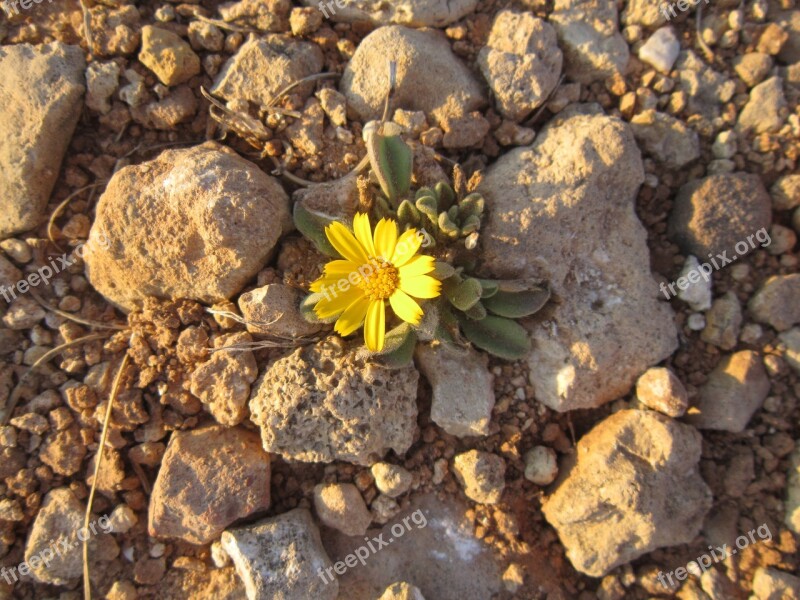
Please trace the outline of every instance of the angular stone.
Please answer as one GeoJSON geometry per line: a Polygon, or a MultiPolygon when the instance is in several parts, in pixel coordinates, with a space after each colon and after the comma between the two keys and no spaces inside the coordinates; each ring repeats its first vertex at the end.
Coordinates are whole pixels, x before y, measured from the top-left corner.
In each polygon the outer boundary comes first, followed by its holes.
{"type": "Polygon", "coordinates": [[[192,544],[206,544],[217,538],[225,528],[236,520],[270,507],[270,456],[262,450],[257,433],[240,428],[228,428],[216,425],[194,430],[173,432],[149,500],[148,531],[151,536],[163,538],[176,538],[192,544]]]}
{"type": "Polygon", "coordinates": [[[419,344],[416,350],[417,366],[430,383],[433,391],[431,407],[431,419],[448,433],[457,437],[476,436],[484,436],[488,434],[491,415],[495,402],[492,374],[488,371],[488,359],[486,355],[473,350],[460,351],[441,344],[433,346],[419,344]]]}
{"type": "Polygon", "coordinates": [[[681,121],[664,113],[648,110],[636,114],[630,121],[632,130],[637,141],[655,158],[669,168],[678,169],[699,157],[700,153],[699,139],[697,133],[689,128],[681,121]]]}
{"type": "Polygon", "coordinates": [[[0,213],[0,240],[9,237],[15,233],[30,230],[40,223],[83,106],[85,57],[82,48],[55,42],[38,46],[26,44],[3,45],[0,49],[0,188],[3,194],[3,209],[0,213]]]}
{"type": "Polygon", "coordinates": [[[83,530],[85,508],[68,487],[63,487],[52,490],[46,495],[33,523],[25,547],[25,560],[28,564],[34,578],[39,582],[54,585],[69,585],[75,583],[82,574],[82,542],[77,534],[89,538],[89,555],[92,561],[99,559],[105,561],[113,560],[118,555],[119,549],[112,536],[105,535],[106,529],[98,526],[97,519],[92,519],[85,534],[83,530]],[[33,560],[36,556],[40,560],[33,560]]]}
{"type": "Polygon", "coordinates": [[[778,335],[778,339],[780,343],[779,350],[786,363],[800,375],[800,327],[794,327],[778,335]]]}
{"type": "Polygon", "coordinates": [[[379,491],[389,497],[395,498],[406,492],[411,486],[413,482],[413,475],[403,467],[383,462],[372,465],[371,472],[375,480],[375,484],[379,491]]]}
{"type": "Polygon", "coordinates": [[[616,4],[613,0],[556,0],[549,20],[556,30],[564,56],[566,73],[571,79],[585,84],[604,79],[616,73],[623,73],[629,59],[629,50],[627,44],[618,31],[618,16],[616,4]]]}
{"type": "MultiPolygon", "coordinates": [[[[299,41],[287,36],[269,34],[262,37],[255,37],[245,42],[234,56],[229,59],[216,78],[212,92],[230,101],[235,100],[251,102],[259,106],[268,106],[282,89],[299,80],[320,72],[325,64],[323,54],[318,45],[309,42],[299,41]]],[[[309,95],[313,89],[313,84],[304,84],[293,90],[295,94],[309,95]]]]}
{"type": "Polygon", "coordinates": [[[299,348],[291,354],[272,363],[255,384],[250,400],[251,420],[260,427],[264,448],[287,459],[311,462],[329,462],[343,460],[367,466],[379,461],[391,448],[400,456],[411,446],[416,428],[418,371],[411,366],[393,370],[371,361],[354,345],[346,347],[340,338],[333,337],[319,343],[299,348]]]}
{"type": "Polygon", "coordinates": [[[785,510],[784,524],[797,535],[800,535],[800,446],[797,446],[790,457],[789,467],[787,472],[786,499],[784,506],[785,510]]]}
{"type": "Polygon", "coordinates": [[[780,275],[768,277],[750,300],[748,304],[748,310],[757,322],[769,324],[778,331],[785,331],[795,324],[800,322],[800,303],[798,299],[800,295],[800,274],[795,273],[788,275],[780,275]]]}
{"type": "Polygon", "coordinates": [[[558,83],[563,60],[554,29],[547,23],[529,13],[515,13],[509,10],[503,10],[496,15],[487,43],[478,54],[478,63],[497,100],[499,112],[504,116],[515,121],[521,120],[545,101],[558,83]]]}
{"type": "MultiPolygon", "coordinates": [[[[210,414],[221,424],[231,427],[239,424],[246,418],[251,386],[259,373],[253,353],[248,350],[218,350],[212,354],[210,359],[197,367],[190,377],[190,392],[201,400],[210,414]]],[[[251,336],[245,333],[238,333],[221,336],[215,340],[215,349],[252,342],[251,336]]]]}
{"type": "Polygon", "coordinates": [[[780,129],[788,113],[787,103],[783,91],[783,80],[778,77],[773,77],[752,88],[749,101],[740,112],[736,127],[737,131],[749,130],[756,134],[776,132],[780,129]]]}
{"type": "Polygon", "coordinates": [[[639,50],[639,58],[654,67],[660,72],[668,75],[677,58],[680,51],[680,43],[671,27],[664,27],[659,29],[649,37],[639,50]]]}
{"type": "Polygon", "coordinates": [[[649,408],[675,418],[681,417],[685,413],[688,406],[688,394],[682,382],[671,370],[663,367],[655,367],[647,370],[638,380],[636,386],[636,395],[640,402],[649,408]]]}
{"type": "Polygon", "coordinates": [[[707,324],[700,337],[704,342],[712,344],[724,350],[731,350],[736,346],[741,328],[742,318],[741,306],[735,294],[730,291],[714,301],[710,309],[706,314],[707,324]]]}
{"type": "Polygon", "coordinates": [[[755,411],[760,408],[770,389],[770,383],[759,355],[751,351],[741,351],[724,358],[709,375],[705,384],[700,388],[695,405],[689,412],[686,420],[700,429],[710,429],[728,431],[737,433],[743,431],[755,411]]]}
{"type": "Polygon", "coordinates": [[[98,203],[96,217],[84,253],[87,275],[93,286],[111,302],[127,310],[140,306],[145,297],[194,299],[209,305],[229,298],[240,290],[264,265],[281,235],[292,229],[287,196],[279,182],[233,152],[215,143],[207,143],[190,149],[167,150],[154,160],[124,168],[115,173],[98,203]]]}
{"type": "Polygon", "coordinates": [[[139,56],[140,62],[153,72],[164,85],[170,86],[185,82],[192,77],[200,73],[200,60],[187,42],[174,32],[147,24],[142,30],[142,46],[139,56]]]}
{"type": "Polygon", "coordinates": [[[467,67],[454,55],[447,40],[441,32],[434,30],[415,30],[400,26],[385,26],[374,31],[362,40],[352,58],[347,64],[341,80],[340,88],[347,98],[348,108],[364,121],[380,117],[388,88],[387,56],[397,62],[397,85],[393,100],[395,105],[411,111],[423,111],[441,124],[449,117],[460,117],[480,108],[486,103],[483,90],[467,67]]]}
{"type": "Polygon", "coordinates": [[[678,88],[686,93],[688,113],[701,115],[709,121],[719,116],[722,104],[731,100],[735,91],[735,81],[713,69],[703,60],[689,49],[680,53],[674,68],[678,70],[678,88]]]}
{"type": "Polygon", "coordinates": [[[640,154],[629,127],[617,119],[590,113],[595,108],[580,106],[568,109],[541,132],[531,147],[516,149],[501,157],[488,171],[480,187],[490,207],[482,232],[484,250],[483,269],[487,276],[506,278],[530,277],[547,280],[557,301],[538,323],[529,325],[534,344],[528,359],[531,380],[539,400],[558,411],[597,406],[624,395],[647,367],[668,357],[678,345],[671,308],[657,300],[658,288],[651,276],[645,230],[634,212],[634,200],[644,177],[640,154]]]}
{"type": "Polygon", "coordinates": [[[737,74],[748,87],[752,87],[760,83],[773,67],[773,60],[769,55],[759,52],[750,52],[734,58],[732,63],[737,74]]]}
{"type": "Polygon", "coordinates": [[[604,419],[578,442],[576,450],[577,462],[551,495],[544,502],[542,509],[546,519],[557,531],[572,564],[577,570],[593,577],[601,577],[617,566],[631,561],[657,548],[688,543],[699,533],[705,515],[712,503],[712,494],[698,472],[701,449],[701,436],[693,427],[684,425],[654,411],[622,410],[604,419]]]}
{"type": "Polygon", "coordinates": [[[322,325],[306,321],[300,313],[299,306],[305,295],[297,289],[278,283],[257,288],[243,294],[239,297],[238,304],[244,318],[247,322],[246,326],[249,332],[258,335],[269,335],[289,339],[294,339],[313,335],[321,330],[322,325]]]}
{"type": "Polygon", "coordinates": [[[325,525],[336,529],[350,536],[363,536],[372,521],[371,515],[358,489],[355,485],[348,483],[331,483],[329,484],[318,484],[314,489],[314,504],[316,512],[321,522],[325,525]]]}
{"type": "Polygon", "coordinates": [[[475,10],[479,0],[396,0],[387,3],[383,0],[349,0],[345,3],[328,4],[320,7],[319,0],[303,0],[307,7],[319,7],[325,17],[335,22],[351,23],[361,21],[367,21],[379,25],[399,24],[417,28],[426,27],[443,27],[457,21],[475,10]]]}
{"type": "Polygon", "coordinates": [[[232,560],[240,577],[244,583],[248,600],[310,600],[336,600],[339,586],[335,578],[331,581],[324,582],[319,573],[331,568],[332,564],[322,544],[319,532],[308,510],[302,507],[272,518],[267,518],[250,525],[225,531],[221,538],[221,544],[232,560]]]}
{"type": "MultiPolygon", "coordinates": [[[[668,223],[668,233],[681,247],[684,251],[700,258],[703,263],[715,257],[707,258],[709,254],[720,254],[726,250],[728,260],[738,255],[742,247],[736,248],[737,241],[746,244],[749,252],[753,246],[747,243],[747,236],[754,236],[760,229],[769,227],[771,219],[771,201],[758,175],[743,173],[713,175],[689,182],[681,188],[676,197],[668,223]]],[[[719,259],[718,266],[724,268],[723,259],[719,259]]]]}
{"type": "Polygon", "coordinates": [[[425,600],[425,599],[420,590],[416,587],[405,582],[397,582],[388,587],[383,593],[378,600],[425,600]]]}
{"type": "Polygon", "coordinates": [[[750,597],[756,600],[800,600],[800,577],[799,577],[778,569],[765,567],[758,567],[755,572],[752,584],[752,589],[753,595],[750,597]]]}
{"type": "Polygon", "coordinates": [[[494,504],[500,501],[505,485],[504,477],[506,468],[505,461],[499,456],[486,452],[474,450],[470,451],[456,455],[453,461],[453,472],[457,479],[464,489],[466,495],[475,502],[486,504],[494,504]]]}

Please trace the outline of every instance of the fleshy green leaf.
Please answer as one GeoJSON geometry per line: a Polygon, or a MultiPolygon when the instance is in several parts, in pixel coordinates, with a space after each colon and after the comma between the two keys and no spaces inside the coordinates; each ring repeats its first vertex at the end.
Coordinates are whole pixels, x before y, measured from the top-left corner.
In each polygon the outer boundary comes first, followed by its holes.
{"type": "Polygon", "coordinates": [[[485,207],[485,200],[481,194],[474,192],[467,195],[459,204],[459,213],[462,218],[465,218],[471,216],[481,216],[485,207]]]}
{"type": "Polygon", "coordinates": [[[474,320],[480,320],[485,319],[488,313],[486,309],[483,304],[479,301],[465,312],[466,316],[474,320]]]}
{"type": "Polygon", "coordinates": [[[431,276],[441,281],[453,276],[456,272],[453,266],[446,262],[436,261],[434,270],[431,274],[431,276]]]}
{"type": "Polygon", "coordinates": [[[407,323],[403,323],[386,333],[384,348],[378,356],[383,364],[392,368],[401,368],[409,364],[412,359],[417,340],[416,334],[411,326],[407,323]]]}
{"type": "Polygon", "coordinates": [[[466,311],[478,303],[481,297],[482,287],[479,281],[473,278],[467,278],[456,286],[445,291],[452,305],[462,311],[466,311]]]}
{"type": "Polygon", "coordinates": [[[484,300],[484,304],[489,311],[497,315],[514,319],[529,316],[540,310],[547,302],[550,296],[550,291],[546,288],[536,288],[534,289],[517,292],[498,291],[495,295],[484,300]]]}
{"type": "Polygon", "coordinates": [[[421,213],[426,215],[431,221],[435,223],[438,217],[438,205],[436,199],[431,195],[429,196],[420,196],[415,202],[415,206],[421,213]]]}
{"type": "Polygon", "coordinates": [[[429,196],[435,199],[436,195],[435,191],[429,187],[425,186],[418,189],[415,194],[415,201],[425,196],[429,196]]]}
{"type": "Polygon", "coordinates": [[[319,251],[328,256],[340,258],[340,256],[330,243],[325,234],[325,227],[334,221],[334,218],[319,212],[310,210],[304,206],[301,202],[295,202],[293,212],[293,218],[295,226],[306,238],[310,240],[319,251]]]}
{"type": "Polygon", "coordinates": [[[465,317],[460,319],[461,328],[465,336],[477,347],[496,356],[508,360],[517,360],[526,356],[531,348],[531,342],[525,329],[514,321],[498,316],[489,315],[481,321],[475,321],[465,317]]]}
{"type": "Polygon", "coordinates": [[[496,294],[499,288],[497,282],[492,280],[484,279],[478,279],[482,287],[482,292],[481,299],[489,298],[496,294]]]}
{"type": "Polygon", "coordinates": [[[451,238],[456,238],[459,233],[459,229],[451,220],[446,212],[441,212],[438,217],[438,224],[440,231],[446,235],[451,238]]]}
{"type": "Polygon", "coordinates": [[[450,185],[445,182],[438,182],[435,186],[436,197],[438,197],[441,210],[446,210],[451,207],[455,198],[455,193],[450,185]]]}
{"type": "Polygon", "coordinates": [[[471,215],[464,220],[461,229],[462,234],[466,235],[478,230],[480,226],[481,222],[479,216],[471,215]]]}
{"type": "Polygon", "coordinates": [[[385,195],[393,202],[407,193],[411,184],[413,157],[411,150],[399,135],[385,135],[378,133],[374,133],[368,137],[366,144],[372,171],[375,175],[385,195]]]}
{"type": "Polygon", "coordinates": [[[415,225],[419,224],[420,218],[421,216],[419,212],[413,204],[407,200],[403,200],[398,207],[397,214],[398,220],[401,225],[415,225]]]}

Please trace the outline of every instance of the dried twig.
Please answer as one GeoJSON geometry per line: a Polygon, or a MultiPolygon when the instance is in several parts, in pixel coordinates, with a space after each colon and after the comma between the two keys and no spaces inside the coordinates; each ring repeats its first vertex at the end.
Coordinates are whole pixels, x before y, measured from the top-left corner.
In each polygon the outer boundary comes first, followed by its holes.
{"type": "MultiPolygon", "coordinates": [[[[118,393],[119,386],[128,361],[128,354],[126,353],[123,358],[114,380],[106,409],[101,435],[100,443],[97,451],[93,479],[87,503],[83,526],[85,532],[88,528],[101,465],[104,455],[104,449],[108,434],[108,427],[114,401],[118,393]]],[[[85,535],[83,542],[83,572],[84,594],[85,600],[91,600],[91,585],[89,569],[89,536],[85,535]]]]}
{"type": "Polygon", "coordinates": [[[212,19],[199,14],[195,14],[194,17],[203,22],[213,25],[222,29],[243,33],[260,33],[256,29],[235,25],[222,20],[212,19]]]}
{"type": "Polygon", "coordinates": [[[67,196],[56,208],[51,215],[48,223],[47,230],[48,238],[56,247],[59,251],[64,252],[64,249],[54,240],[54,231],[55,221],[61,213],[66,207],[76,196],[85,191],[107,183],[105,180],[84,186],[76,190],[67,196]]]}
{"type": "Polygon", "coordinates": [[[92,327],[104,329],[124,330],[129,329],[127,325],[97,321],[82,318],[54,307],[42,299],[38,292],[31,288],[29,291],[34,299],[45,309],[74,322],[92,327]]]}

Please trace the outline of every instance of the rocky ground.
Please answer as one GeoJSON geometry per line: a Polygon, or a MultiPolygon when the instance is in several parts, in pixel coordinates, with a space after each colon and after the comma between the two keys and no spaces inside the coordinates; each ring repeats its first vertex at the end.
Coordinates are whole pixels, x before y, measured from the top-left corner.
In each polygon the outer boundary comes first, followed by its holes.
{"type": "Polygon", "coordinates": [[[27,0],[0,21],[0,393],[4,426],[0,426],[0,598],[81,598],[79,530],[92,484],[101,430],[115,378],[122,368],[95,499],[89,562],[94,598],[479,599],[800,598],[797,543],[800,532],[800,315],[797,235],[800,231],[800,11],[791,0],[715,0],[674,4],[675,16],[646,0],[421,0],[332,2],[265,0],[125,3],[27,0]],[[353,215],[357,193],[349,173],[365,154],[361,128],[383,110],[389,59],[398,63],[391,115],[415,150],[415,182],[435,181],[457,160],[469,176],[479,170],[488,213],[481,234],[481,272],[489,277],[545,277],[554,300],[525,323],[534,347],[527,359],[510,363],[480,353],[420,344],[413,365],[393,370],[365,356],[358,337],[344,340],[301,318],[297,306],[326,259],[293,229],[293,202],[353,215]]]}

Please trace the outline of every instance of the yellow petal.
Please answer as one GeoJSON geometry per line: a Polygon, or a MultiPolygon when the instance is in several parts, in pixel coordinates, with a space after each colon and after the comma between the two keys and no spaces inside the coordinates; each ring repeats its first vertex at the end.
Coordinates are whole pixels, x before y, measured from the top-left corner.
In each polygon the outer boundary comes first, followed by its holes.
{"type": "Polygon", "coordinates": [[[345,258],[355,263],[362,264],[366,263],[368,259],[364,249],[352,233],[340,222],[335,221],[326,227],[325,232],[330,242],[339,253],[345,258]]]}
{"type": "Polygon", "coordinates": [[[416,229],[409,229],[402,234],[398,240],[393,254],[391,258],[392,264],[397,267],[404,265],[414,256],[421,246],[422,240],[416,229]]]}
{"type": "Polygon", "coordinates": [[[389,298],[390,304],[396,315],[403,320],[413,325],[418,325],[423,314],[422,310],[415,300],[414,300],[404,292],[398,289],[389,298]]]}
{"type": "Polygon", "coordinates": [[[357,270],[360,265],[348,260],[334,260],[327,263],[324,268],[324,272],[326,277],[333,275],[343,276],[346,278],[349,273],[357,270]]]}
{"type": "Polygon", "coordinates": [[[380,300],[370,302],[367,312],[364,328],[364,336],[366,345],[369,350],[373,352],[379,352],[383,349],[385,336],[385,308],[384,301],[380,300]]]}
{"type": "Polygon", "coordinates": [[[342,314],[337,321],[334,327],[335,331],[341,335],[346,336],[351,334],[363,324],[370,302],[369,298],[365,297],[361,297],[351,304],[342,314]]]}
{"type": "Polygon", "coordinates": [[[419,255],[414,257],[408,262],[398,268],[400,276],[408,278],[420,275],[431,273],[435,267],[435,260],[433,257],[425,255],[419,255]]]}
{"type": "Polygon", "coordinates": [[[394,254],[397,241],[397,225],[395,221],[383,218],[376,226],[374,239],[376,256],[384,259],[391,262],[391,258],[394,254]]]}
{"type": "Polygon", "coordinates": [[[403,277],[401,273],[400,282],[400,289],[410,295],[419,298],[433,298],[439,296],[441,287],[441,282],[428,275],[421,275],[409,277],[403,277]]]}
{"type": "Polygon", "coordinates": [[[368,215],[363,213],[357,213],[354,218],[353,225],[354,232],[357,239],[369,256],[375,256],[375,249],[368,215]]]}
{"type": "Polygon", "coordinates": [[[353,303],[363,295],[358,288],[351,288],[343,292],[335,289],[328,289],[329,295],[318,301],[314,308],[315,313],[319,318],[324,319],[339,315],[353,303]]]}

